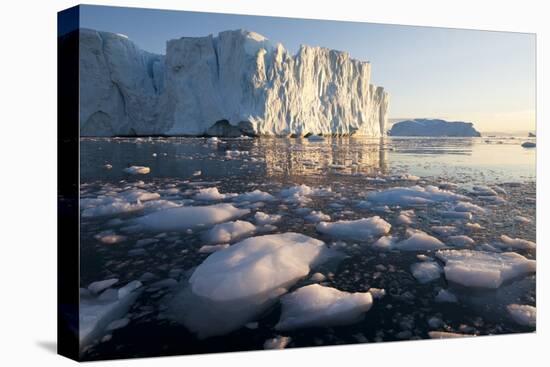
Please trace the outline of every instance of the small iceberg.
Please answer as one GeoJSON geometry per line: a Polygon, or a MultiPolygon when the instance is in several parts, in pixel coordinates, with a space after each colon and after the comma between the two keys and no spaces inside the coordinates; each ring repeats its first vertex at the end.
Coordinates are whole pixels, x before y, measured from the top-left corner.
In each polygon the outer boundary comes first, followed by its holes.
{"type": "Polygon", "coordinates": [[[529,305],[511,304],[507,306],[507,310],[512,319],[518,324],[523,326],[536,327],[536,307],[531,306],[529,305]]]}
{"type": "Polygon", "coordinates": [[[386,234],[391,230],[391,225],[383,219],[378,216],[374,216],[372,217],[349,221],[343,220],[335,222],[320,222],[316,227],[317,231],[337,238],[350,239],[361,241],[373,237],[381,236],[386,234]]]}
{"type": "Polygon", "coordinates": [[[280,330],[289,330],[307,327],[325,327],[351,324],[359,321],[363,319],[365,314],[371,307],[373,303],[373,298],[370,292],[364,292],[350,293],[341,291],[334,288],[322,286],[317,284],[313,284],[301,288],[287,295],[283,296],[281,300],[282,306],[280,321],[276,324],[275,329],[280,330]]]}

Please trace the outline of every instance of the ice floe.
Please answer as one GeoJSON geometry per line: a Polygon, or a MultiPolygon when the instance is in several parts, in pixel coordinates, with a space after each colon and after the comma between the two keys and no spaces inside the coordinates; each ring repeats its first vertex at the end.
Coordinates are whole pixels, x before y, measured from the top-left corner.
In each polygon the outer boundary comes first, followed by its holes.
{"type": "Polygon", "coordinates": [[[444,243],[434,237],[422,232],[418,232],[413,234],[408,238],[399,242],[395,243],[392,247],[394,249],[406,251],[426,251],[440,249],[446,247],[444,243]]]}
{"type": "MultiPolygon", "coordinates": [[[[109,328],[125,326],[123,321],[114,324],[110,324],[126,315],[129,309],[137,298],[140,292],[139,287],[141,283],[136,287],[137,283],[133,283],[124,291],[119,291],[125,287],[118,290],[110,288],[103,291],[99,296],[89,295],[80,297],[79,314],[79,336],[81,349],[94,341],[100,339],[109,328]]],[[[105,284],[98,288],[103,288],[105,284]]]]}
{"type": "Polygon", "coordinates": [[[241,217],[248,214],[251,210],[237,208],[230,204],[216,204],[218,205],[200,206],[190,206],[166,209],[154,212],[135,219],[133,223],[141,227],[146,230],[159,232],[168,231],[183,231],[197,227],[202,226],[206,227],[241,217]]]}
{"type": "Polygon", "coordinates": [[[229,247],[231,245],[227,244],[219,244],[217,245],[204,245],[199,248],[198,252],[201,253],[208,253],[208,254],[225,249],[229,247]]]}
{"type": "Polygon", "coordinates": [[[469,201],[468,197],[435,187],[430,185],[424,188],[419,186],[407,187],[397,187],[388,189],[381,191],[369,193],[367,196],[368,201],[382,205],[390,205],[413,206],[429,204],[440,202],[469,201]]]}
{"type": "Polygon", "coordinates": [[[108,230],[99,233],[94,236],[97,240],[104,244],[112,245],[117,243],[126,241],[127,237],[122,235],[118,235],[112,231],[108,230]]]}
{"type": "Polygon", "coordinates": [[[225,249],[213,253],[195,269],[186,286],[177,293],[171,304],[171,317],[184,324],[200,338],[227,333],[251,321],[274,302],[300,279],[306,277],[312,268],[328,259],[330,252],[322,241],[300,234],[289,232],[288,233],[259,236],[246,239],[225,249]]]}
{"type": "Polygon", "coordinates": [[[209,188],[199,189],[198,193],[194,196],[195,201],[196,200],[209,201],[222,200],[236,196],[237,195],[232,193],[224,194],[220,193],[216,187],[212,187],[214,188],[209,188]]]}
{"type": "Polygon", "coordinates": [[[440,289],[435,298],[435,302],[446,303],[444,302],[451,303],[456,303],[458,300],[456,296],[451,292],[445,289],[440,289]]]}
{"type": "Polygon", "coordinates": [[[279,321],[274,328],[280,330],[290,330],[299,328],[320,326],[325,327],[330,326],[350,324],[361,320],[366,312],[371,308],[373,301],[371,293],[367,292],[350,293],[341,291],[334,288],[327,287],[316,284],[312,284],[301,288],[281,298],[282,308],[281,316],[279,321]]]}
{"type": "Polygon", "coordinates": [[[88,290],[92,292],[97,294],[108,288],[109,288],[115,284],[118,283],[119,279],[117,278],[112,278],[110,279],[103,280],[101,281],[97,281],[92,283],[88,286],[88,290]]]}
{"type": "Polygon", "coordinates": [[[442,272],[441,268],[437,262],[433,261],[423,261],[425,262],[415,263],[411,265],[411,272],[414,277],[422,284],[430,282],[439,279],[442,272]]]}
{"type": "Polygon", "coordinates": [[[282,216],[281,215],[273,214],[269,214],[262,212],[256,212],[254,216],[254,221],[255,219],[256,224],[261,225],[272,224],[276,223],[281,220],[282,216]]]}
{"type": "Polygon", "coordinates": [[[473,245],[475,242],[473,239],[468,236],[464,235],[456,235],[452,236],[449,236],[445,241],[453,246],[464,247],[473,245]]]}
{"type": "Polygon", "coordinates": [[[304,219],[309,222],[313,223],[317,223],[323,221],[330,221],[331,217],[328,215],[320,211],[316,211],[314,210],[309,213],[304,219]]]}
{"type": "Polygon", "coordinates": [[[204,240],[209,244],[230,243],[243,238],[252,234],[255,232],[256,228],[252,223],[245,221],[238,220],[224,223],[217,224],[209,230],[203,235],[204,240]]]}
{"type": "Polygon", "coordinates": [[[255,190],[251,192],[242,193],[235,197],[234,201],[241,202],[245,202],[243,201],[250,202],[267,201],[271,201],[276,200],[274,196],[266,192],[264,192],[260,190],[255,190]]]}
{"type": "Polygon", "coordinates": [[[516,238],[512,238],[506,235],[501,235],[499,240],[503,243],[501,244],[496,244],[501,247],[514,249],[525,250],[532,250],[536,248],[536,243],[524,239],[516,238]]]}
{"type": "Polygon", "coordinates": [[[141,166],[132,166],[125,168],[123,171],[126,173],[133,175],[143,174],[147,174],[150,173],[150,169],[149,167],[141,166]]]}
{"type": "Polygon", "coordinates": [[[378,216],[348,221],[344,220],[333,222],[320,222],[316,227],[316,231],[338,238],[344,238],[358,240],[365,240],[371,237],[381,236],[386,234],[391,230],[391,225],[383,219],[378,216]]]}
{"type": "Polygon", "coordinates": [[[501,287],[502,283],[520,276],[536,272],[536,261],[527,259],[523,256],[513,252],[501,253],[495,253],[471,250],[463,250],[442,250],[437,252],[436,256],[440,259],[445,262],[444,271],[447,280],[467,287],[490,288],[496,288],[501,287]]]}
{"type": "Polygon", "coordinates": [[[532,327],[536,327],[536,307],[531,306],[529,305],[511,304],[507,306],[507,310],[513,320],[517,323],[521,325],[532,327]]]}

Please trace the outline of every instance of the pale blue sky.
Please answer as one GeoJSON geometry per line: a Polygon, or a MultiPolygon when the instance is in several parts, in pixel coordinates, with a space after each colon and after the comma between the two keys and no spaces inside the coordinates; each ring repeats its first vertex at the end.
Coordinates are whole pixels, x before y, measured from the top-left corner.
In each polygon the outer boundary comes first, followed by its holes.
{"type": "Polygon", "coordinates": [[[257,32],[276,42],[281,42],[288,50],[295,52],[301,43],[348,51],[352,57],[372,63],[372,83],[384,86],[391,96],[390,118],[430,117],[474,122],[479,131],[526,131],[535,129],[535,38],[534,34],[464,30],[333,21],[235,15],[113,7],[81,6],[81,27],[125,34],[144,50],[164,54],[167,40],[184,36],[201,36],[239,28],[257,32]]]}

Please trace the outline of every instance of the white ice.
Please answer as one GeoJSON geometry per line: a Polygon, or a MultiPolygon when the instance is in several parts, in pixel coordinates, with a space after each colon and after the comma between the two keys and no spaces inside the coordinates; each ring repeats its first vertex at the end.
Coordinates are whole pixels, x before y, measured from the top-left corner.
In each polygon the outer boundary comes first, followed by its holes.
{"type": "Polygon", "coordinates": [[[445,262],[444,272],[447,280],[467,287],[488,288],[497,288],[504,282],[536,271],[536,261],[527,259],[523,256],[513,252],[499,253],[493,253],[463,249],[465,250],[442,250],[437,252],[436,256],[440,259],[445,262]]]}
{"type": "Polygon", "coordinates": [[[313,210],[304,218],[307,221],[313,223],[317,223],[321,221],[330,221],[331,219],[330,215],[325,214],[321,211],[317,211],[313,210]]]}
{"type": "Polygon", "coordinates": [[[507,310],[513,320],[517,323],[524,326],[535,327],[536,325],[536,307],[531,306],[529,305],[511,304],[507,306],[507,310]]]}
{"type": "Polygon", "coordinates": [[[280,330],[290,330],[299,328],[320,326],[324,327],[350,324],[361,320],[366,312],[371,308],[373,301],[372,295],[368,292],[349,293],[316,284],[312,284],[301,288],[281,298],[282,308],[281,316],[279,321],[274,328],[280,330]]]}
{"type": "Polygon", "coordinates": [[[368,201],[381,205],[390,205],[413,206],[429,204],[440,202],[445,202],[468,201],[468,197],[454,193],[450,191],[440,189],[434,186],[426,186],[425,188],[418,186],[411,187],[397,187],[388,189],[381,191],[369,193],[367,196],[368,201]]]}
{"type": "Polygon", "coordinates": [[[388,233],[391,229],[391,225],[383,219],[378,216],[348,221],[344,220],[333,222],[320,222],[316,227],[316,231],[338,238],[360,240],[364,240],[370,237],[382,236],[388,233]]]}
{"type": "Polygon", "coordinates": [[[243,238],[252,234],[255,232],[256,228],[252,223],[246,221],[236,220],[238,221],[233,221],[217,224],[205,233],[203,237],[207,244],[211,244],[230,243],[243,238]]]}
{"type": "Polygon", "coordinates": [[[273,214],[269,214],[262,212],[256,212],[254,216],[254,217],[256,224],[261,225],[272,224],[276,223],[281,220],[282,216],[281,215],[273,214]]]}
{"type": "Polygon", "coordinates": [[[442,272],[441,268],[436,262],[432,261],[423,261],[425,262],[415,263],[411,265],[411,272],[414,277],[422,284],[430,282],[439,279],[442,272]]]}
{"type": "Polygon", "coordinates": [[[212,225],[241,217],[249,213],[250,210],[237,208],[230,204],[218,204],[207,206],[192,206],[173,208],[157,211],[135,219],[134,223],[142,227],[146,230],[162,232],[165,231],[183,231],[201,226],[207,227],[212,225]]]}
{"type": "Polygon", "coordinates": [[[150,173],[150,169],[149,167],[141,166],[131,166],[124,169],[124,172],[132,175],[145,174],[146,174],[150,173]]]}
{"type": "Polygon", "coordinates": [[[228,193],[230,194],[223,194],[218,191],[218,188],[214,187],[213,188],[209,188],[199,189],[198,193],[194,196],[194,199],[198,200],[207,201],[211,201],[222,200],[236,196],[236,194],[228,193]]]}
{"type": "Polygon", "coordinates": [[[444,243],[434,237],[422,232],[413,233],[409,238],[396,243],[392,247],[394,249],[406,251],[426,251],[440,249],[446,247],[444,243]]]}

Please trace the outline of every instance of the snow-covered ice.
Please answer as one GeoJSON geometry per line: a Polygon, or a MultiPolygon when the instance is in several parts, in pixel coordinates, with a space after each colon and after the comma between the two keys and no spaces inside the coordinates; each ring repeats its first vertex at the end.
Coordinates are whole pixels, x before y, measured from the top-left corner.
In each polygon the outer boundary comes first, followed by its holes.
{"type": "Polygon", "coordinates": [[[532,327],[536,327],[536,307],[531,306],[529,305],[511,304],[507,306],[507,310],[513,320],[517,323],[521,325],[532,327]]]}
{"type": "Polygon", "coordinates": [[[367,196],[368,201],[381,205],[390,205],[413,206],[431,204],[439,202],[469,201],[468,197],[435,187],[430,185],[424,188],[419,186],[407,187],[397,187],[388,189],[381,191],[369,193],[367,196]]]}
{"type": "Polygon", "coordinates": [[[161,232],[168,231],[183,231],[201,226],[210,226],[241,217],[249,213],[250,209],[239,209],[230,204],[219,204],[207,206],[192,206],[166,209],[154,212],[141,217],[136,218],[133,222],[137,225],[141,226],[146,230],[161,232]]]}
{"type": "Polygon", "coordinates": [[[365,240],[371,237],[381,236],[386,234],[391,230],[391,225],[383,219],[378,216],[348,221],[344,220],[333,222],[320,222],[316,227],[316,231],[338,238],[361,240],[365,240]]]}
{"type": "Polygon", "coordinates": [[[281,220],[282,216],[277,214],[269,214],[262,212],[256,212],[254,216],[254,217],[256,224],[261,225],[272,224],[276,223],[281,220]]]}
{"type": "Polygon", "coordinates": [[[425,233],[418,232],[413,234],[408,238],[399,242],[395,243],[392,247],[395,249],[406,251],[426,251],[440,249],[447,246],[442,242],[436,238],[425,233]]]}
{"type": "Polygon", "coordinates": [[[536,271],[536,261],[527,259],[523,256],[513,252],[499,253],[494,253],[463,249],[465,250],[442,250],[437,252],[436,256],[440,259],[445,262],[444,271],[447,280],[467,287],[488,288],[497,288],[507,281],[536,271]]]}
{"type": "Polygon", "coordinates": [[[330,326],[350,324],[361,320],[366,312],[371,308],[373,301],[372,295],[368,292],[349,293],[316,284],[312,284],[301,288],[287,295],[283,296],[281,300],[282,306],[280,321],[276,324],[275,329],[280,330],[290,330],[299,328],[320,326],[325,327],[330,326]]]}
{"type": "Polygon", "coordinates": [[[207,201],[211,201],[222,200],[236,196],[236,194],[223,194],[218,191],[218,188],[214,187],[213,188],[209,188],[199,189],[198,193],[194,196],[194,199],[198,200],[207,201]]]}
{"type": "Polygon", "coordinates": [[[256,228],[252,223],[246,221],[236,220],[238,221],[233,221],[217,224],[205,233],[203,237],[207,244],[230,243],[243,238],[252,234],[255,232],[256,228]]]}

